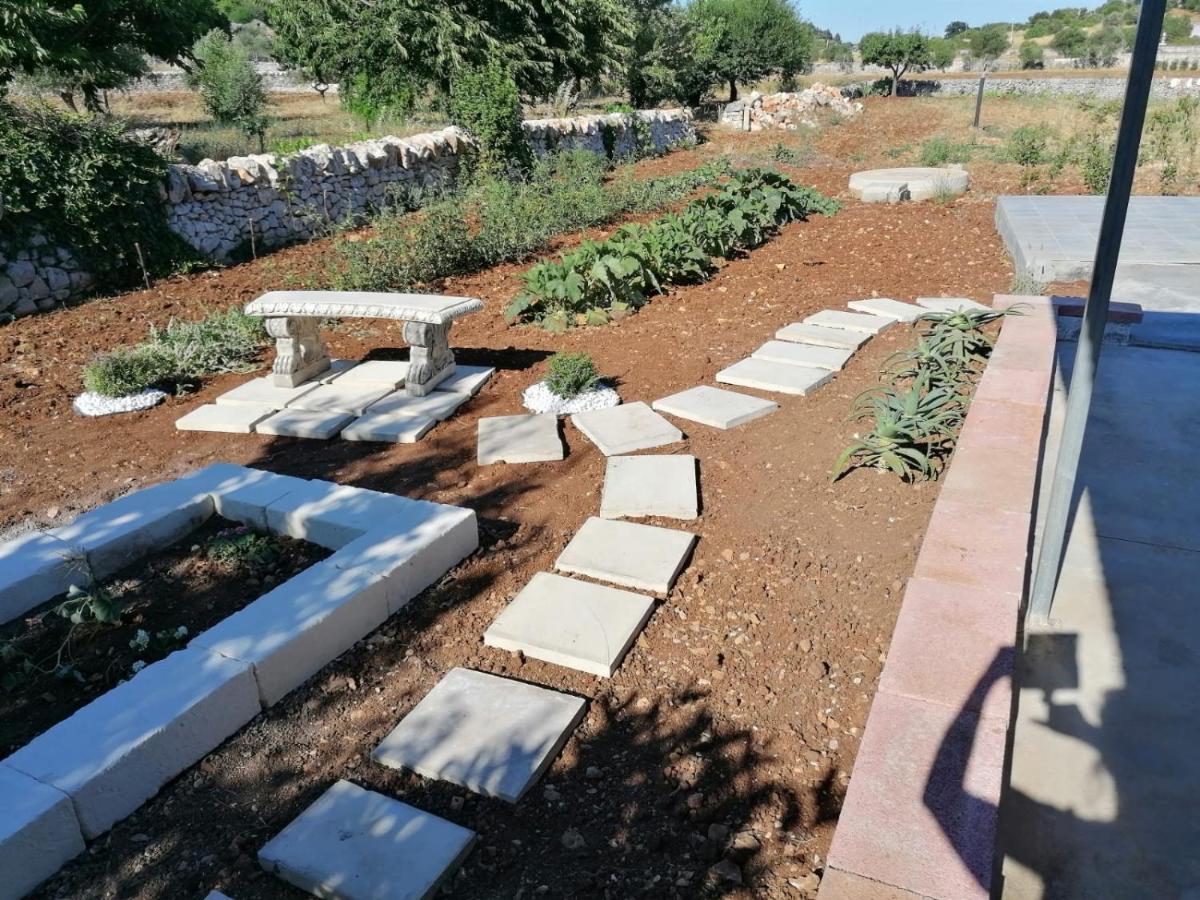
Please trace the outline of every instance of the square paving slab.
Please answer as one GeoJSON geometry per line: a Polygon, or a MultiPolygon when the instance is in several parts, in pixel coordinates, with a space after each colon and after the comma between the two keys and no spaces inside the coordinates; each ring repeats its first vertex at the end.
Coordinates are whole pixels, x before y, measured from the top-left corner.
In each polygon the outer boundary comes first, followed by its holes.
{"type": "Polygon", "coordinates": [[[473,397],[491,377],[495,372],[494,367],[456,365],[455,371],[447,378],[436,386],[435,390],[465,394],[473,397]]]}
{"type": "Polygon", "coordinates": [[[726,430],[767,415],[778,409],[778,404],[770,400],[703,385],[654,401],[653,408],[658,411],[720,429],[726,430]]]}
{"type": "Polygon", "coordinates": [[[848,312],[841,310],[824,310],[804,319],[805,324],[863,333],[870,335],[875,335],[889,327],[893,324],[893,320],[882,316],[863,313],[848,312]]]}
{"type": "Polygon", "coordinates": [[[381,743],[372,754],[374,760],[388,767],[409,769],[429,778],[447,781],[515,803],[551,763],[586,710],[585,699],[529,684],[463,668],[450,670],[381,743]]]}
{"type": "Polygon", "coordinates": [[[885,298],[873,298],[850,301],[847,305],[854,310],[884,317],[897,321],[912,322],[925,313],[924,309],[916,305],[885,298]]]}
{"type": "Polygon", "coordinates": [[[570,421],[608,457],[671,444],[683,440],[682,432],[643,402],[639,401],[607,409],[590,411],[573,415],[570,421]]]}
{"type": "Polygon", "coordinates": [[[329,384],[320,386],[290,402],[287,408],[302,409],[312,411],[346,413],[361,415],[370,406],[394,391],[390,386],[343,384],[340,377],[329,384]]]}
{"type": "Polygon", "coordinates": [[[293,409],[283,409],[255,425],[255,432],[262,434],[326,440],[338,434],[344,426],[354,420],[354,415],[343,413],[332,413],[293,409]]]}
{"type": "Polygon", "coordinates": [[[588,519],[562,552],[555,563],[557,569],[628,587],[666,594],[689,558],[696,536],[689,532],[593,517],[588,519]]]}
{"type": "Polygon", "coordinates": [[[741,361],[717,373],[715,380],[719,382],[773,392],[804,396],[823,385],[833,377],[833,371],[770,361],[752,357],[741,361]]]}
{"type": "Polygon", "coordinates": [[[774,340],[766,343],[751,355],[755,358],[818,369],[826,369],[838,372],[852,356],[854,351],[774,340]]]}
{"type": "Polygon", "coordinates": [[[536,574],[529,583],[493,622],[484,635],[484,644],[603,677],[611,677],[653,611],[654,599],[642,595],[545,572],[536,574]]]}
{"type": "Polygon", "coordinates": [[[221,404],[206,404],[195,409],[176,420],[175,427],[179,430],[236,433],[253,433],[256,424],[272,415],[276,409],[266,406],[233,405],[221,404]]]}
{"type": "Polygon", "coordinates": [[[691,455],[661,455],[612,457],[608,459],[601,504],[600,515],[609,519],[627,517],[657,516],[680,519],[695,519],[698,515],[698,494],[696,458],[691,455]]]}
{"type": "Polygon", "coordinates": [[[257,407],[271,407],[277,410],[285,407],[288,403],[313,390],[320,385],[312,382],[289,388],[274,385],[269,377],[262,377],[253,379],[217,397],[215,403],[219,405],[239,405],[257,407]]]}
{"type": "Polygon", "coordinates": [[[392,412],[369,412],[356,419],[341,431],[341,439],[353,441],[369,441],[395,443],[415,443],[437,424],[437,419],[420,413],[392,412]]]}
{"type": "Polygon", "coordinates": [[[368,360],[348,368],[332,381],[339,385],[381,386],[394,390],[403,384],[407,376],[409,362],[398,360],[368,360]]]}
{"type": "Polygon", "coordinates": [[[354,367],[359,364],[357,360],[339,359],[332,359],[329,368],[315,376],[309,383],[314,384],[327,384],[354,367]]]}
{"type": "Polygon", "coordinates": [[[972,299],[963,298],[937,297],[935,298],[918,298],[915,304],[927,310],[937,312],[952,312],[964,310],[981,310],[990,311],[991,307],[987,306],[972,299]]]}
{"type": "Polygon", "coordinates": [[[529,463],[562,460],[566,453],[559,433],[557,416],[550,414],[535,414],[480,418],[478,425],[477,463],[482,466],[497,463],[529,463]]]}
{"type": "Polygon", "coordinates": [[[856,350],[871,338],[868,334],[802,323],[792,323],[778,330],[775,335],[776,339],[792,342],[852,351],[856,350]]]}
{"type": "Polygon", "coordinates": [[[409,395],[404,391],[396,391],[375,403],[367,410],[368,414],[377,414],[381,413],[429,416],[440,422],[449,418],[456,410],[471,398],[467,394],[451,392],[432,392],[428,395],[419,397],[409,395]]]}
{"type": "Polygon", "coordinates": [[[474,832],[409,805],[346,781],[338,781],[258,852],[261,867],[289,883],[316,896],[349,900],[423,900],[434,896],[443,880],[455,871],[469,853],[477,837],[474,832]]]}

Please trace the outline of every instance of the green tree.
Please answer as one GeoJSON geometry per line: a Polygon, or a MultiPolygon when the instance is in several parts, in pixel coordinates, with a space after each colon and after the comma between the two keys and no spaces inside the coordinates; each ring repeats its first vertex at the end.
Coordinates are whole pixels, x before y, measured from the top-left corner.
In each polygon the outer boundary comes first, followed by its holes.
{"type": "Polygon", "coordinates": [[[812,60],[812,29],[801,21],[788,0],[695,0],[688,9],[688,15],[698,32],[717,36],[712,55],[713,67],[717,76],[729,84],[731,101],[738,98],[738,82],[753,82],[769,74],[793,75],[803,70],[812,60]]]}
{"type": "Polygon", "coordinates": [[[969,24],[960,20],[956,20],[949,23],[945,28],[944,35],[945,39],[951,39],[956,37],[969,30],[969,24]]]}
{"type": "Polygon", "coordinates": [[[869,65],[877,65],[890,69],[892,73],[892,97],[898,97],[900,78],[908,71],[920,71],[930,64],[929,39],[918,31],[893,30],[889,32],[875,32],[864,35],[860,42],[859,48],[863,63],[869,65]]]}
{"type": "Polygon", "coordinates": [[[1039,69],[1044,68],[1044,52],[1041,46],[1031,40],[1027,40],[1021,44],[1019,54],[1020,64],[1022,69],[1039,69]]]}
{"type": "Polygon", "coordinates": [[[993,62],[1007,51],[1009,45],[1007,30],[1002,26],[991,26],[971,31],[968,40],[968,47],[973,57],[987,63],[993,62]]]}
{"type": "Polygon", "coordinates": [[[259,137],[260,151],[267,122],[265,115],[266,98],[261,79],[245,49],[233,41],[226,32],[216,28],[196,42],[193,52],[197,65],[189,75],[189,84],[199,91],[202,102],[210,116],[219,124],[235,126],[246,134],[259,137]]]}
{"type": "Polygon", "coordinates": [[[1089,35],[1086,44],[1086,58],[1089,65],[1096,67],[1110,67],[1116,64],[1118,54],[1124,49],[1125,38],[1121,29],[1113,26],[1105,26],[1089,35]]]}
{"type": "Polygon", "coordinates": [[[1052,47],[1064,56],[1072,58],[1081,58],[1086,54],[1087,35],[1082,28],[1075,25],[1068,25],[1055,32],[1051,42],[1052,47]]]}
{"type": "Polygon", "coordinates": [[[957,49],[954,41],[943,38],[930,38],[929,43],[929,65],[934,69],[944,70],[952,65],[957,55],[957,49]]]}
{"type": "Polygon", "coordinates": [[[453,122],[471,133],[477,139],[478,149],[474,164],[476,171],[486,176],[505,176],[527,172],[532,163],[531,152],[522,130],[522,108],[516,84],[506,67],[494,58],[479,68],[463,68],[455,75],[450,94],[450,111],[453,122]]]}
{"type": "Polygon", "coordinates": [[[1187,15],[1172,14],[1165,17],[1163,31],[1167,44],[1183,44],[1188,43],[1191,37],[1192,21],[1187,15]]]}
{"type": "Polygon", "coordinates": [[[694,107],[700,104],[704,94],[719,77],[715,62],[715,52],[724,29],[724,21],[710,21],[691,16],[681,7],[666,0],[650,0],[650,5],[635,10],[635,19],[639,24],[630,49],[626,72],[626,83],[631,107],[644,108],[668,99],[694,107]]]}

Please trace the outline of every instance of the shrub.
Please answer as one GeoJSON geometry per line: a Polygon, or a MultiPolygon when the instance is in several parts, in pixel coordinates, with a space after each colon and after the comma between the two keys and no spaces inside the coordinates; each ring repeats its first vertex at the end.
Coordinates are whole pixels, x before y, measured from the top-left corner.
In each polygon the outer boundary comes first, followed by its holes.
{"type": "Polygon", "coordinates": [[[131,348],[120,348],[96,359],[84,368],[83,382],[86,390],[105,396],[118,397],[136,393],[147,388],[170,384],[177,373],[170,354],[153,345],[139,345],[131,348]]]}
{"type": "Polygon", "coordinates": [[[1014,162],[1023,166],[1038,166],[1047,160],[1048,133],[1043,126],[1023,126],[1014,130],[1008,139],[1006,147],[1006,155],[1014,162]]]}
{"type": "Polygon", "coordinates": [[[943,137],[934,137],[925,142],[922,147],[920,159],[921,165],[932,167],[943,166],[950,163],[964,163],[970,161],[972,153],[972,147],[968,144],[957,144],[943,137]]]}
{"type": "Polygon", "coordinates": [[[450,94],[450,112],[452,121],[472,134],[478,142],[478,152],[474,164],[476,171],[486,175],[504,175],[527,172],[532,166],[532,155],[521,126],[523,115],[517,86],[507,69],[498,60],[492,59],[483,67],[463,69],[453,77],[450,94]]]}
{"type": "Polygon", "coordinates": [[[547,377],[545,381],[547,388],[558,397],[570,399],[595,387],[600,378],[593,359],[586,353],[557,353],[550,359],[547,377]]]}
{"type": "Polygon", "coordinates": [[[234,126],[247,135],[259,137],[261,151],[267,120],[265,116],[266,98],[261,79],[244,47],[232,41],[228,34],[215,28],[197,42],[193,52],[198,64],[188,77],[189,84],[198,90],[205,109],[216,123],[234,126]]]}

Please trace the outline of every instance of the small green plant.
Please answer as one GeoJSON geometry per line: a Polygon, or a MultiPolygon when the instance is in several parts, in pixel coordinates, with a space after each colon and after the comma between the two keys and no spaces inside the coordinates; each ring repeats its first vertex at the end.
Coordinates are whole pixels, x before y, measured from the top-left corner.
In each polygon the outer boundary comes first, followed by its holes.
{"type": "Polygon", "coordinates": [[[925,313],[918,321],[929,325],[925,338],[932,349],[963,373],[972,364],[985,361],[991,351],[993,341],[982,329],[986,324],[1009,315],[1022,315],[1022,310],[1016,306],[1003,310],[961,310],[925,313]]]}
{"type": "Polygon", "coordinates": [[[922,145],[920,157],[921,165],[931,167],[938,167],[953,163],[965,163],[971,160],[974,149],[973,144],[955,143],[944,137],[939,136],[930,139],[922,145]]]}
{"type": "Polygon", "coordinates": [[[786,164],[796,164],[800,162],[802,156],[796,150],[786,145],[781,142],[777,142],[771,149],[771,157],[773,161],[786,164]]]}
{"type": "Polygon", "coordinates": [[[266,110],[266,96],[261,78],[244,46],[232,40],[227,33],[215,28],[198,41],[192,51],[197,65],[188,77],[189,85],[198,90],[205,108],[214,121],[219,124],[235,126],[245,134],[259,139],[260,151],[264,150],[264,136],[267,125],[266,110]]]}
{"type": "Polygon", "coordinates": [[[83,374],[83,382],[85,390],[109,397],[119,397],[137,393],[150,387],[167,386],[174,381],[177,371],[173,358],[160,347],[144,344],[133,347],[119,348],[98,358],[85,366],[83,374]]]}
{"type": "Polygon", "coordinates": [[[61,617],[67,619],[75,626],[90,623],[111,624],[120,621],[120,610],[108,591],[93,581],[86,589],[72,584],[68,589],[65,600],[54,608],[54,612],[61,617]]]}
{"type": "Polygon", "coordinates": [[[926,445],[910,430],[897,421],[877,420],[870,432],[859,438],[842,452],[835,463],[833,477],[834,482],[855,467],[872,467],[893,472],[906,482],[935,478],[937,472],[926,445]]]}
{"type": "Polygon", "coordinates": [[[278,559],[278,549],[274,540],[269,536],[254,531],[245,526],[238,526],[218,533],[208,544],[205,551],[207,558],[218,563],[255,572],[268,568],[278,559]]]}
{"type": "Polygon", "coordinates": [[[14,641],[2,641],[0,645],[0,688],[7,692],[14,691],[28,682],[37,672],[37,666],[31,658],[17,647],[14,641]]]}
{"type": "Polygon", "coordinates": [[[557,396],[566,399],[571,399],[595,387],[599,380],[599,374],[593,359],[586,353],[557,353],[549,360],[548,373],[545,382],[548,389],[557,396]]]}

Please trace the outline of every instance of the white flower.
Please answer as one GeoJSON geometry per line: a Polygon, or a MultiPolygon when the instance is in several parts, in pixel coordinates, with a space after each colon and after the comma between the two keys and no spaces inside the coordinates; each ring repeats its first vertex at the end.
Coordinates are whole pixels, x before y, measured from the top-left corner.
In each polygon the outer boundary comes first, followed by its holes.
{"type": "Polygon", "coordinates": [[[143,629],[138,629],[134,637],[130,640],[129,645],[131,649],[138,650],[144,650],[148,647],[150,640],[149,634],[143,629]]]}

